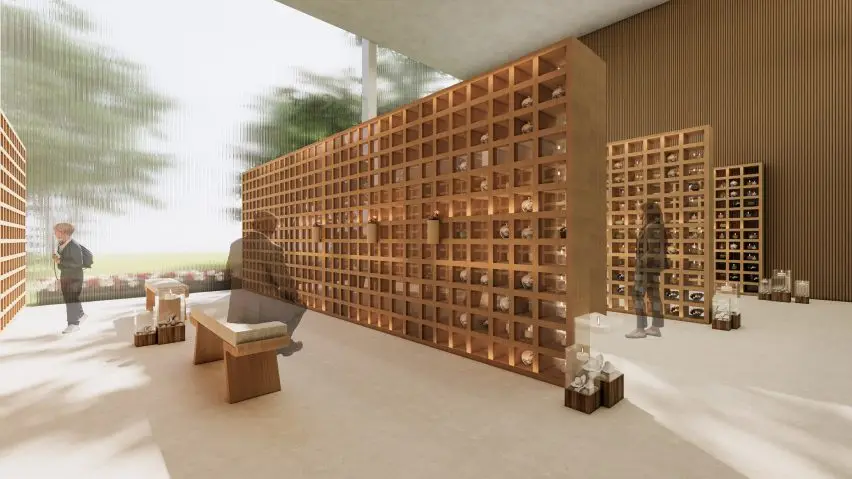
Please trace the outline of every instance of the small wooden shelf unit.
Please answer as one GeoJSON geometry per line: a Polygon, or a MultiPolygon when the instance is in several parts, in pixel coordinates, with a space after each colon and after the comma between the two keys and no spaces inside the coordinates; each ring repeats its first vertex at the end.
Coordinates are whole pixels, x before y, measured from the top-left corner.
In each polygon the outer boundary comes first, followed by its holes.
{"type": "Polygon", "coordinates": [[[752,295],[758,294],[760,280],[763,276],[763,239],[764,235],[763,224],[763,170],[760,162],[740,165],[714,168],[715,203],[714,208],[714,264],[716,281],[726,281],[742,283],[742,293],[752,295]]]}
{"type": "Polygon", "coordinates": [[[26,216],[26,150],[4,113],[0,110],[0,330],[4,329],[24,306],[26,301],[26,236],[25,232],[26,216]]]}
{"type": "Polygon", "coordinates": [[[663,213],[668,249],[666,256],[668,265],[661,276],[664,314],[665,318],[704,323],[710,323],[713,288],[710,239],[712,209],[709,193],[712,137],[710,126],[705,126],[610,143],[607,148],[608,160],[607,282],[608,308],[612,311],[632,313],[635,276],[636,241],[641,224],[641,204],[650,201],[657,201],[663,213]],[[694,293],[703,293],[702,299],[697,301],[690,298],[694,293]]]}
{"type": "MultiPolygon", "coordinates": [[[[578,41],[570,38],[467,82],[461,83],[246,172],[243,176],[244,233],[249,231],[255,212],[268,211],[283,220],[274,239],[285,251],[290,288],[311,309],[558,385],[564,385],[565,345],[589,341],[576,335],[573,318],[605,308],[603,262],[594,260],[604,256],[605,172],[602,152],[605,145],[605,68],[603,62],[578,41]],[[441,218],[439,244],[428,244],[425,217],[437,209],[441,218]],[[377,242],[367,241],[363,228],[371,216],[378,219],[377,242]],[[319,220],[322,232],[313,230],[319,220]]],[[[247,289],[262,292],[262,258],[244,258],[244,284],[247,289]]]]}

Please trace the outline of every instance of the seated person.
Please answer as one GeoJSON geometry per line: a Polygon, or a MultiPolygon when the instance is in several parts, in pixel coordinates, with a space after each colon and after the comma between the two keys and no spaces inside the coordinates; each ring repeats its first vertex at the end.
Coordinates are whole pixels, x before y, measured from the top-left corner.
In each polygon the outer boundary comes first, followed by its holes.
{"type": "MultiPolygon", "coordinates": [[[[305,307],[293,301],[287,289],[286,268],[283,251],[271,239],[278,226],[278,218],[267,212],[260,212],[252,223],[253,231],[246,234],[242,243],[245,259],[262,258],[254,261],[254,266],[263,270],[259,291],[249,291],[245,289],[232,289],[228,315],[228,322],[253,324],[272,321],[279,321],[286,324],[291,338],[306,311],[305,307]]],[[[278,352],[283,355],[288,356],[302,349],[302,342],[292,340],[289,346],[278,352]]]]}

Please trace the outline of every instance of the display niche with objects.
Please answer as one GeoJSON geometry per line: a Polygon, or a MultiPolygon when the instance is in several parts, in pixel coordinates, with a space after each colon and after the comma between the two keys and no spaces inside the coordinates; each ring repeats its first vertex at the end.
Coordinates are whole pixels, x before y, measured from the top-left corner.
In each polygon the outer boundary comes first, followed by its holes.
{"type": "Polygon", "coordinates": [[[758,295],[760,287],[760,280],[763,276],[763,200],[763,169],[760,163],[714,168],[714,265],[716,281],[738,283],[742,285],[742,294],[758,295]]]}
{"type": "Polygon", "coordinates": [[[0,111],[0,235],[0,302],[0,330],[4,329],[24,306],[26,301],[26,239],[25,228],[26,224],[27,172],[26,150],[6,116],[0,111]]]}
{"type": "MultiPolygon", "coordinates": [[[[573,318],[605,309],[605,295],[598,285],[605,281],[604,264],[593,259],[604,256],[604,231],[599,222],[604,215],[605,64],[576,39],[563,41],[470,81],[464,82],[246,172],[243,176],[243,208],[246,232],[254,213],[267,210],[283,220],[274,240],[284,248],[291,292],[311,309],[562,386],[568,371],[564,349],[578,342],[588,345],[588,338],[578,338],[573,318]]],[[[260,292],[263,258],[244,258],[244,287],[260,292]]]]}
{"type": "Polygon", "coordinates": [[[607,239],[607,290],[609,311],[633,313],[636,254],[636,242],[642,227],[641,206],[647,202],[656,202],[662,210],[666,236],[666,266],[661,275],[661,291],[664,318],[703,323],[710,323],[713,288],[713,282],[709,240],[712,206],[709,195],[712,135],[709,125],[609,143],[607,147],[607,239]]]}

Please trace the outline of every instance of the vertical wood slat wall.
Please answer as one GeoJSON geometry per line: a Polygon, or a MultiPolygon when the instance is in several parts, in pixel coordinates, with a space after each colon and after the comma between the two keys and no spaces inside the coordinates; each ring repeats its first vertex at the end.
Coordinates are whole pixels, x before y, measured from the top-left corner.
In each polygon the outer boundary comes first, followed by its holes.
{"type": "MultiPolygon", "coordinates": [[[[569,39],[508,64],[489,74],[452,87],[244,173],[243,178],[244,233],[249,232],[255,213],[267,211],[284,220],[273,241],[284,247],[289,288],[311,309],[558,385],[577,364],[565,362],[565,345],[589,345],[588,328],[575,328],[574,318],[605,309],[603,256],[605,251],[605,65],[576,39],[569,39]],[[435,210],[441,211],[441,244],[427,244],[424,217],[435,210]],[[369,243],[362,231],[369,216],[379,219],[378,243],[369,243]],[[509,310],[499,308],[500,298],[509,298],[509,310]],[[531,212],[522,207],[527,198],[534,200],[531,212]],[[500,236],[503,224],[509,227],[509,238],[500,236]],[[553,97],[556,87],[564,88],[566,95],[553,97]],[[524,285],[527,274],[534,284],[524,285]],[[312,226],[320,220],[319,232],[312,226]]],[[[247,250],[243,268],[243,287],[263,294],[263,261],[247,250]]]]}
{"type": "Polygon", "coordinates": [[[852,208],[852,134],[852,38],[852,3],[844,0],[675,0],[580,38],[607,63],[607,96],[608,142],[706,124],[713,126],[715,168],[757,162],[764,164],[764,270],[791,269],[795,278],[810,280],[813,298],[852,301],[852,208]]]}
{"type": "Polygon", "coordinates": [[[26,218],[26,150],[5,115],[0,111],[0,330],[4,329],[24,306],[26,301],[26,236],[25,232],[26,218]]]}

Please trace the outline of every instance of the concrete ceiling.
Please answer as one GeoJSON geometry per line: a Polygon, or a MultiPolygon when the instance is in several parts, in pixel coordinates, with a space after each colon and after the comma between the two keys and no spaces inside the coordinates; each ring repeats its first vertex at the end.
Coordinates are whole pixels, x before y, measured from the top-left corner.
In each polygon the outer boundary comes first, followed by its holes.
{"type": "Polygon", "coordinates": [[[461,79],[468,79],[567,37],[584,35],[659,5],[668,0],[276,0],[284,4],[461,79]]]}

